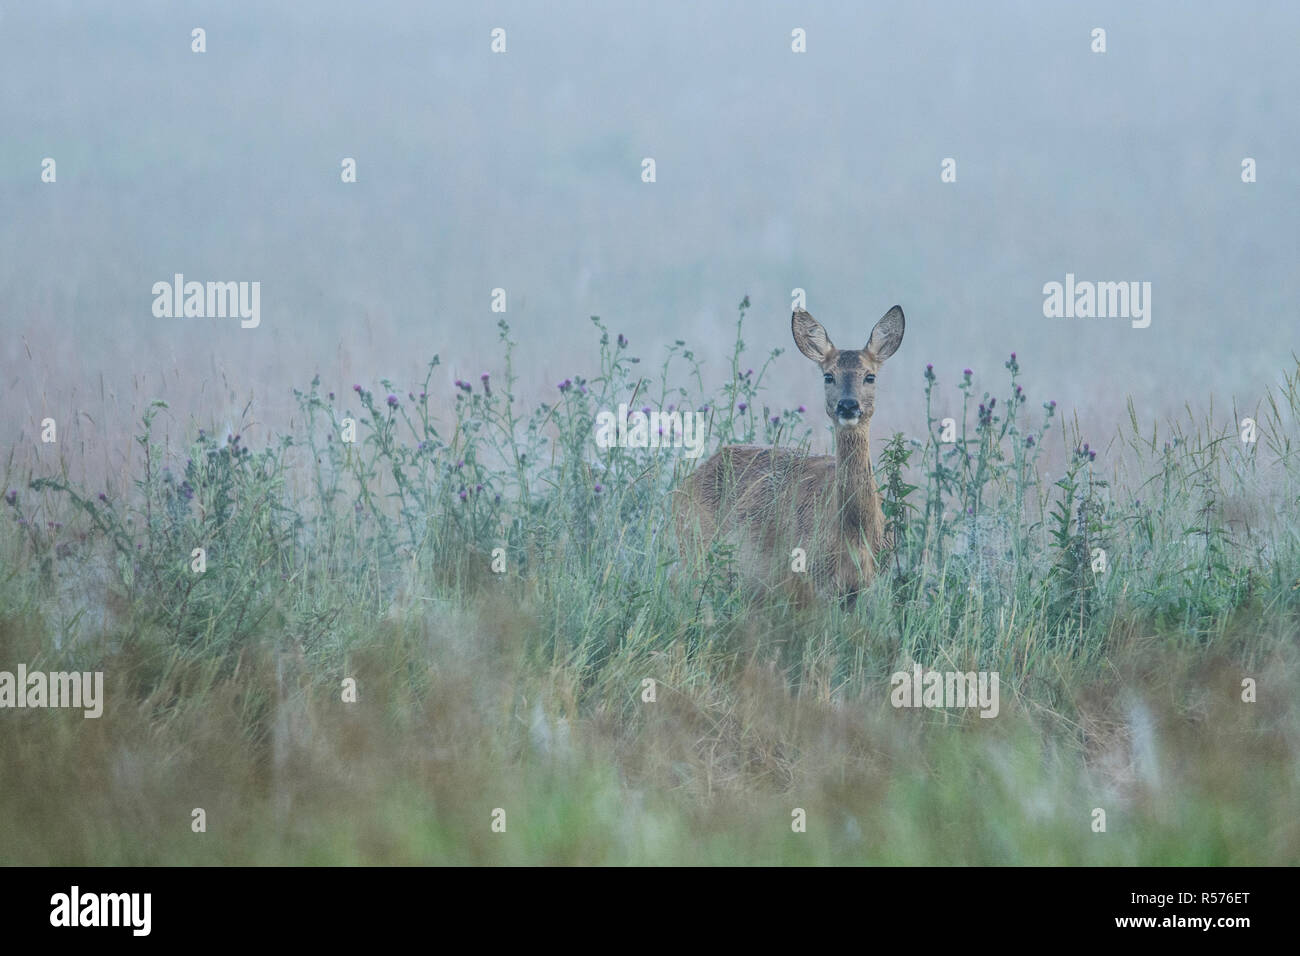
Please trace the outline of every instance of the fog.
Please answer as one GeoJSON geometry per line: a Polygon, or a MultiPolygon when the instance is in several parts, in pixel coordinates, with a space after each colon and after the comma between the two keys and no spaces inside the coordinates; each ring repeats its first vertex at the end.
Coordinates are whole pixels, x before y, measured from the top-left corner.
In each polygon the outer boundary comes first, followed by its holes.
{"type": "Polygon", "coordinates": [[[907,337],[880,377],[875,434],[923,428],[922,369],[933,362],[950,402],[963,367],[975,370],[977,391],[1006,382],[1002,362],[1015,350],[1032,405],[1055,398],[1099,437],[1114,432],[1129,394],[1142,416],[1254,402],[1294,364],[1297,310],[1300,7],[1282,4],[1049,4],[664,2],[653,4],[52,3],[7,6],[0,15],[0,311],[3,315],[2,444],[27,447],[47,414],[125,454],[143,401],[167,399],[175,429],[234,421],[251,398],[264,430],[288,421],[291,393],[319,372],[327,389],[391,378],[405,391],[434,353],[442,355],[434,386],[450,400],[453,379],[503,371],[496,322],[505,317],[519,342],[520,398],[542,399],[563,377],[594,372],[597,314],[655,371],[665,344],[684,337],[705,361],[706,385],[722,381],[740,299],[752,302],[745,337],[756,365],[774,347],[772,405],[819,405],[820,375],[792,346],[789,321],[794,288],[841,347],[861,348],[874,321],[896,302],[907,312],[907,337]],[[179,273],[192,280],[261,282],[261,322],[154,316],[152,286],[179,273]],[[1045,318],[1043,285],[1077,280],[1152,283],[1149,328],[1118,318],[1045,318]],[[206,30],[206,53],[191,52],[192,28],[206,30]],[[1243,158],[1256,160],[1258,182],[1242,182],[1243,158]],[[345,157],[356,159],[357,182],[340,181],[345,157]],[[791,52],[793,29],[806,30],[806,53],[791,52]],[[490,50],[495,27],[506,30],[506,53],[490,50]],[[44,158],[57,161],[56,182],[41,182],[44,158]],[[944,159],[956,159],[956,182],[940,181],[944,159]],[[506,314],[491,311],[495,288],[506,289],[506,314]],[[1092,52],[1095,27],[1106,29],[1106,52],[1092,52]],[[645,157],[655,159],[655,182],[641,181],[645,157]]]}

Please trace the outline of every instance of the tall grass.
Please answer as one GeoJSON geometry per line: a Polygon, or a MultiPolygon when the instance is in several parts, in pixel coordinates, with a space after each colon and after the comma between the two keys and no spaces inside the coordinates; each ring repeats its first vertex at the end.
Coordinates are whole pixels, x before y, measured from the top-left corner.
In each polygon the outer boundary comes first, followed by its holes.
{"type": "Polygon", "coordinates": [[[1142,423],[1135,409],[1114,436],[1082,436],[1049,402],[1031,401],[1015,354],[998,390],[968,369],[955,385],[962,409],[946,442],[933,368],[915,373],[927,434],[876,436],[877,472],[896,545],[864,602],[801,611],[731,586],[724,548],[701,579],[679,569],[668,498],[690,463],[674,450],[596,447],[595,414],[625,404],[707,412],[710,447],[733,442],[807,445],[815,435],[803,410],[768,408],[762,384],[779,349],[750,366],[743,337],[745,300],[727,378],[712,392],[688,344],[677,341],[652,371],[599,318],[600,367],[557,383],[551,399],[528,407],[518,398],[510,327],[500,323],[502,368],[455,386],[454,416],[433,415],[437,356],[418,386],[313,383],[295,392],[299,424],[255,451],[241,436],[200,433],[179,453],[153,439],[158,402],[140,420],[134,489],[116,497],[50,473],[17,488],[11,460],[0,549],[0,669],[104,670],[110,697],[98,722],[67,711],[0,711],[0,858],[8,862],[814,862],[1237,863],[1293,861],[1299,852],[1296,707],[1300,473],[1295,455],[1300,369],[1261,406],[1257,442],[1241,442],[1234,423],[1142,423]],[[889,675],[916,662],[943,669],[999,671],[1004,691],[1000,718],[984,721],[965,711],[903,711],[888,706],[889,675]],[[207,835],[190,832],[190,809],[203,806],[212,821],[207,835]],[[1043,451],[1054,441],[1063,451],[1058,475],[1048,476],[1043,451]],[[809,811],[808,833],[791,833],[792,808],[809,811]],[[1091,832],[1093,807],[1110,813],[1108,833],[1091,832]],[[488,829],[495,807],[507,809],[507,834],[488,829]],[[1259,681],[1258,703],[1242,702],[1242,679],[1259,681]],[[357,679],[358,702],[341,701],[343,678],[357,679]]]}

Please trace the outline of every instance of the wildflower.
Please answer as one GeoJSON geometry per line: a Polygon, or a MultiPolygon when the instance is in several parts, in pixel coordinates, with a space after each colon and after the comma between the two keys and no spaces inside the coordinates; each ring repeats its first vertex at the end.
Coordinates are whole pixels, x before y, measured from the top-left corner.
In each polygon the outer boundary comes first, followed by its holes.
{"type": "Polygon", "coordinates": [[[102,492],[98,494],[98,498],[102,503],[107,503],[108,501],[106,494],[102,492]]]}
{"type": "Polygon", "coordinates": [[[1026,447],[1032,448],[1035,444],[1035,438],[1033,435],[1029,435],[1026,439],[1026,447]]]}
{"type": "Polygon", "coordinates": [[[797,412],[801,414],[806,413],[806,407],[803,405],[799,405],[797,408],[797,412]]]}
{"type": "Polygon", "coordinates": [[[362,387],[358,384],[354,384],[353,391],[359,395],[362,393],[362,387]]]}
{"type": "Polygon", "coordinates": [[[468,495],[466,489],[461,488],[458,494],[460,500],[463,502],[467,501],[468,495]]]}
{"type": "Polygon", "coordinates": [[[6,503],[11,506],[16,506],[17,495],[17,491],[11,489],[5,496],[6,503]]]}
{"type": "Polygon", "coordinates": [[[559,383],[557,387],[561,392],[566,392],[572,387],[572,383],[571,379],[566,379],[559,383]]]}
{"type": "Polygon", "coordinates": [[[464,464],[464,460],[458,460],[454,468],[459,471],[459,470],[463,469],[464,464]]]}
{"type": "Polygon", "coordinates": [[[628,347],[629,341],[622,333],[618,333],[617,342],[618,348],[622,349],[628,347]]]}
{"type": "Polygon", "coordinates": [[[933,364],[927,363],[924,375],[925,380],[932,383],[936,380],[933,364]]]}
{"type": "Polygon", "coordinates": [[[483,486],[480,482],[480,484],[476,484],[474,489],[476,494],[483,492],[483,486]]]}
{"type": "Polygon", "coordinates": [[[963,375],[965,379],[969,381],[973,374],[971,369],[967,368],[963,370],[963,375]]]}
{"type": "Polygon", "coordinates": [[[398,397],[394,394],[390,393],[387,397],[387,405],[391,408],[397,408],[399,403],[398,397]]]}
{"type": "Polygon", "coordinates": [[[643,406],[641,410],[642,414],[648,417],[651,415],[651,409],[649,405],[643,406]]]}
{"type": "Polygon", "coordinates": [[[489,373],[485,372],[480,375],[480,378],[485,394],[489,396],[491,395],[490,386],[490,377],[489,373]]]}
{"type": "Polygon", "coordinates": [[[330,401],[334,401],[335,399],[335,393],[332,391],[328,393],[328,397],[330,401]]]}
{"type": "Polygon", "coordinates": [[[413,392],[408,392],[408,399],[409,401],[413,402],[415,401],[415,397],[413,392]]]}
{"type": "Polygon", "coordinates": [[[780,424],[780,416],[775,415],[770,418],[771,424],[775,426],[780,424]]]}
{"type": "Polygon", "coordinates": [[[746,402],[742,402],[737,405],[739,411],[742,413],[746,412],[748,408],[748,404],[746,402]]]}
{"type": "Polygon", "coordinates": [[[594,493],[598,494],[602,493],[603,489],[603,485],[597,481],[594,486],[594,493]]]}

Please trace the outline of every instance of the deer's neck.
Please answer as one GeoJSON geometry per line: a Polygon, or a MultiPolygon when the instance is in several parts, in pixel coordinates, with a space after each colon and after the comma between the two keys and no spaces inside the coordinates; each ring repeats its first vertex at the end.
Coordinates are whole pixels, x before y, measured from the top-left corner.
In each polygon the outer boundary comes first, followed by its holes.
{"type": "Polygon", "coordinates": [[[835,496],[842,531],[847,541],[865,541],[875,549],[883,539],[884,519],[879,492],[874,479],[869,448],[869,427],[838,429],[836,440],[835,496]]]}

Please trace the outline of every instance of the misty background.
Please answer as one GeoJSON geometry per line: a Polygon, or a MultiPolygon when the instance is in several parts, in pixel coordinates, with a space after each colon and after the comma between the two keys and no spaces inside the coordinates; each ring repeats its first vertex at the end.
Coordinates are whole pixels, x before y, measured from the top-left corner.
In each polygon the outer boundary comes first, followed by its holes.
{"type": "Polygon", "coordinates": [[[740,298],[752,301],[745,335],[754,368],[773,347],[786,350],[773,366],[771,406],[807,404],[820,433],[820,376],[790,341],[791,289],[806,289],[807,306],[841,347],[861,348],[874,322],[895,302],[907,312],[907,337],[881,375],[873,437],[924,428],[922,370],[932,362],[943,386],[940,411],[954,408],[962,368],[974,369],[977,392],[1005,393],[1007,353],[1017,352],[1030,409],[1056,398],[1099,445],[1122,423],[1126,395],[1149,421],[1184,408],[1251,406],[1294,365],[1297,313],[1300,6],[1281,4],[996,4],[576,3],[39,3],[7,5],[0,14],[0,342],[1,445],[29,449],[46,414],[77,440],[125,457],[145,402],[168,400],[172,434],[233,423],[251,398],[262,441],[294,414],[290,390],[321,374],[323,391],[392,379],[404,395],[436,352],[435,399],[450,409],[455,379],[503,373],[491,290],[505,288],[525,401],[551,400],[557,380],[596,373],[593,314],[629,338],[647,373],[657,373],[664,346],[683,337],[705,362],[705,386],[723,382],[740,298]],[[179,272],[196,281],[261,281],[261,327],[241,330],[237,319],[155,319],[151,286],[179,272]],[[1045,319],[1042,286],[1070,274],[1081,280],[1151,282],[1152,324],[1138,330],[1123,319],[1045,319]],[[340,182],[342,158],[356,158],[358,183],[340,182]],[[44,157],[57,160],[57,184],[39,181],[44,157]],[[192,28],[207,30],[207,53],[190,52],[192,28]],[[1241,182],[1242,158],[1257,160],[1258,183],[1241,182]],[[494,27],[507,30],[507,53],[490,52],[494,27]],[[1093,27],[1106,29],[1107,53],[1091,53],[1093,27]],[[655,158],[658,182],[641,182],[642,158],[655,158]],[[791,52],[793,28],[807,30],[807,53],[791,52]],[[944,158],[957,160],[957,182],[939,181],[944,158]]]}

